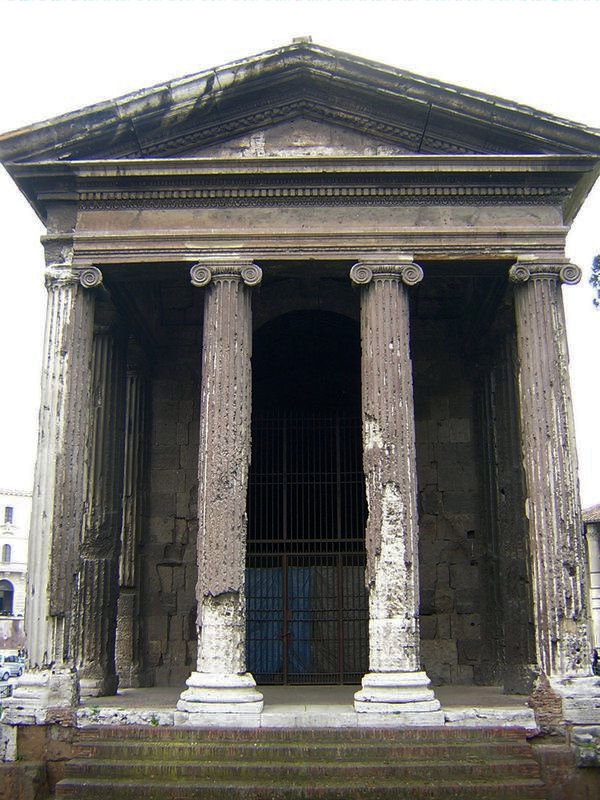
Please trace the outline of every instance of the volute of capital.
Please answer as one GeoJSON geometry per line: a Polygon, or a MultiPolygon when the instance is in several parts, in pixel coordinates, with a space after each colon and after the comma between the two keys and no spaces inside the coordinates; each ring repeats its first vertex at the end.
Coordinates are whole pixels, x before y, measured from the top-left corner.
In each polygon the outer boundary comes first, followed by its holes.
{"type": "Polygon", "coordinates": [[[95,288],[101,286],[103,281],[103,276],[101,270],[97,267],[91,265],[83,268],[78,271],[80,284],[85,288],[95,288]]]}
{"type": "Polygon", "coordinates": [[[368,285],[371,281],[379,279],[395,279],[402,282],[409,287],[418,284],[423,278],[424,274],[423,269],[417,264],[411,260],[407,259],[406,261],[362,261],[355,264],[350,271],[350,277],[352,282],[357,285],[368,285]]]}
{"type": "Polygon", "coordinates": [[[262,269],[252,262],[198,262],[191,267],[190,272],[191,284],[196,287],[206,287],[211,281],[215,282],[228,280],[241,281],[246,285],[250,287],[256,286],[260,284],[262,279],[262,269]]]}
{"type": "Polygon", "coordinates": [[[511,282],[517,284],[523,284],[530,280],[538,279],[555,280],[568,285],[578,284],[581,279],[582,273],[581,268],[571,263],[565,256],[558,256],[550,258],[532,257],[525,256],[518,258],[516,263],[510,267],[508,276],[511,282]]]}

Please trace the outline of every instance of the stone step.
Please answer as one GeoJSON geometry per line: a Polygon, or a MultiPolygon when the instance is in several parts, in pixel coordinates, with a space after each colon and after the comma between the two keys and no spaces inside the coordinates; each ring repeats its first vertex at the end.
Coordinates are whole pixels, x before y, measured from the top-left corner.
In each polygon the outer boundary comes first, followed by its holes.
{"type": "Polygon", "coordinates": [[[412,742],[457,741],[523,741],[527,731],[521,727],[446,727],[380,728],[375,727],[355,728],[235,728],[176,728],[167,726],[123,725],[101,725],[78,729],[78,740],[82,742],[89,740],[133,740],[158,741],[162,740],[198,742],[203,741],[251,741],[259,739],[263,742],[302,741],[376,741],[412,742]]]}
{"type": "Polygon", "coordinates": [[[88,740],[74,744],[73,755],[78,758],[99,758],[121,760],[211,760],[239,758],[243,760],[251,757],[255,759],[268,758],[272,760],[309,760],[314,761],[335,759],[343,761],[378,760],[390,759],[396,762],[411,760],[476,760],[486,758],[491,755],[496,758],[509,755],[523,758],[530,757],[530,747],[523,739],[519,741],[451,742],[444,741],[408,743],[391,741],[381,743],[373,740],[342,742],[288,741],[267,743],[256,738],[252,741],[233,742],[216,741],[190,743],[183,741],[148,741],[144,740],[106,741],[88,740]]]}
{"type": "Polygon", "coordinates": [[[133,779],[153,781],[198,781],[206,780],[211,782],[246,781],[261,784],[276,775],[278,781],[288,781],[295,785],[309,785],[315,781],[321,784],[340,781],[345,777],[350,781],[362,781],[368,784],[374,779],[405,781],[409,779],[419,781],[423,775],[436,782],[442,780],[467,780],[535,778],[539,777],[539,769],[533,760],[458,761],[454,762],[416,761],[405,763],[360,762],[356,763],[320,762],[287,763],[263,761],[234,761],[194,763],[175,761],[159,763],[151,762],[110,762],[93,759],[73,759],[66,766],[65,777],[88,778],[93,782],[96,778],[133,779]]]}
{"type": "Polygon", "coordinates": [[[152,800],[251,800],[507,800],[546,800],[543,784],[536,779],[485,781],[437,781],[434,785],[426,776],[420,781],[413,780],[402,783],[396,781],[370,780],[368,785],[346,780],[325,785],[314,783],[303,785],[293,785],[273,779],[259,784],[245,781],[237,782],[229,780],[220,784],[208,782],[155,781],[150,785],[144,781],[126,780],[93,780],[69,778],[62,781],[57,785],[56,800],[152,800]]]}
{"type": "Polygon", "coordinates": [[[475,730],[421,729],[336,729],[200,730],[125,726],[79,730],[74,748],[74,757],[66,766],[64,779],[56,786],[56,800],[205,800],[450,800],[543,800],[546,793],[522,729],[479,729],[475,730]]]}

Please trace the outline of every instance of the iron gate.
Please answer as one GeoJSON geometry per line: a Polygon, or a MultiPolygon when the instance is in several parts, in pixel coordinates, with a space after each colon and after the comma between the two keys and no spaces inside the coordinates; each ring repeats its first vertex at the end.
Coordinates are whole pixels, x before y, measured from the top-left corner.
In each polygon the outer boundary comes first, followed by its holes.
{"type": "Polygon", "coordinates": [[[253,421],[253,454],[249,484],[246,594],[247,598],[247,665],[259,683],[356,683],[367,670],[368,598],[364,583],[365,550],[364,535],[366,509],[359,416],[337,412],[296,412],[265,413],[253,421]]]}

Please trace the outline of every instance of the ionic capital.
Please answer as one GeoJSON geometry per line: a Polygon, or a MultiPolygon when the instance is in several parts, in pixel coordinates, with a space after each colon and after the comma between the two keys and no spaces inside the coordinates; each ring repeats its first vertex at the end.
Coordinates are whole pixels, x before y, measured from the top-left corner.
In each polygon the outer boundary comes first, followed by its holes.
{"type": "Polygon", "coordinates": [[[549,256],[526,255],[519,256],[515,264],[509,268],[509,280],[516,284],[522,284],[532,279],[556,280],[569,285],[577,284],[580,280],[582,273],[580,268],[572,263],[563,255],[549,256]]]}
{"type": "Polygon", "coordinates": [[[232,281],[241,281],[246,285],[250,287],[259,285],[262,279],[262,269],[250,261],[212,261],[208,260],[194,264],[190,270],[191,284],[196,287],[205,287],[211,282],[227,280],[232,281]]]}
{"type": "Polygon", "coordinates": [[[95,288],[101,286],[103,281],[103,276],[101,271],[98,267],[91,266],[84,267],[78,270],[78,278],[81,285],[85,288],[95,288]]]}
{"type": "Polygon", "coordinates": [[[77,267],[60,265],[51,265],[46,268],[44,275],[45,284],[47,289],[61,288],[78,284],[85,288],[95,288],[102,285],[103,276],[99,268],[93,266],[77,267]]]}
{"type": "Polygon", "coordinates": [[[79,282],[79,274],[69,266],[57,265],[49,265],[44,272],[44,283],[48,291],[59,288],[67,287],[75,285],[79,282]]]}
{"type": "Polygon", "coordinates": [[[412,256],[362,260],[357,263],[350,269],[350,277],[352,282],[357,285],[368,285],[372,280],[383,279],[396,279],[408,286],[413,286],[420,282],[424,277],[423,269],[412,260],[412,256]]]}

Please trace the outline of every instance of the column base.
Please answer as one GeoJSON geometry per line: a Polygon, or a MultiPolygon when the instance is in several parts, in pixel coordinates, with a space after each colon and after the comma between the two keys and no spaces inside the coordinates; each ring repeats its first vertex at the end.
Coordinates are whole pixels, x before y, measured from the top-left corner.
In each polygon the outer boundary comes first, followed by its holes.
{"type": "Polygon", "coordinates": [[[443,724],[444,716],[439,702],[430,686],[430,680],[424,671],[413,672],[367,673],[362,680],[362,689],[354,694],[354,708],[357,713],[381,713],[408,714],[412,717],[423,715],[425,724],[443,724]]]}
{"type": "Polygon", "coordinates": [[[550,687],[560,699],[562,712],[562,724],[558,732],[565,732],[569,743],[573,750],[576,762],[579,767],[593,767],[600,768],[600,676],[574,676],[560,679],[554,678],[549,679],[550,687]]]}
{"type": "Polygon", "coordinates": [[[177,705],[178,710],[193,714],[200,713],[260,713],[263,709],[263,696],[256,688],[256,683],[250,673],[240,674],[225,674],[193,672],[186,684],[189,688],[183,691],[177,705]]]}
{"type": "Polygon", "coordinates": [[[591,725],[600,726],[600,676],[581,676],[549,679],[550,688],[555,691],[562,701],[562,719],[568,725],[591,725]]]}
{"type": "Polygon", "coordinates": [[[14,687],[12,696],[3,701],[2,722],[11,725],[26,725],[47,724],[53,722],[64,722],[74,714],[79,703],[79,685],[76,670],[64,669],[26,671],[17,681],[14,687]]]}
{"type": "Polygon", "coordinates": [[[81,697],[93,697],[108,696],[117,694],[119,680],[117,675],[106,677],[80,677],[80,693],[81,697]]]}

